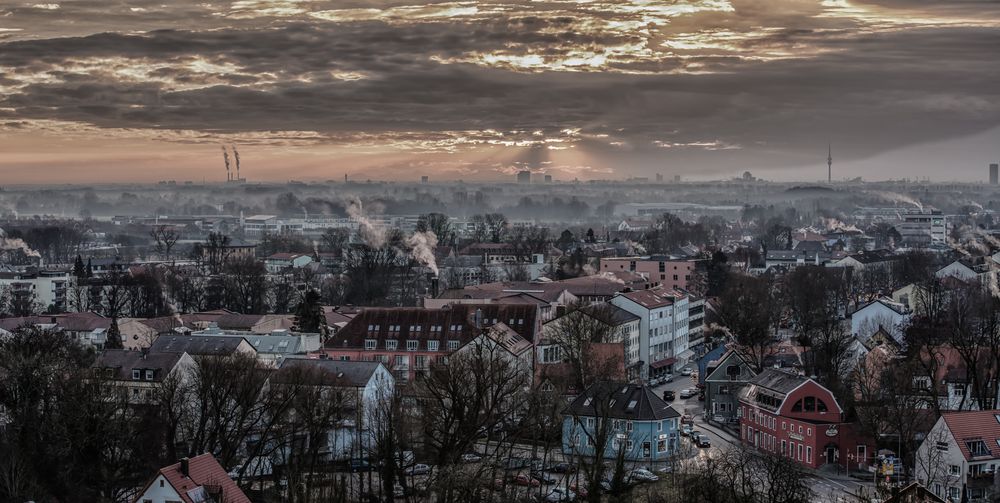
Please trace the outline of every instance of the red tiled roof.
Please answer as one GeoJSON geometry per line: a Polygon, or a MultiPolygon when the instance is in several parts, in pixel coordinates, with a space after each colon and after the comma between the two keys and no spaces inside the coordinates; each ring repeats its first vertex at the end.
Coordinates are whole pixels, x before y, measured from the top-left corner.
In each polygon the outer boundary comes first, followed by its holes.
{"type": "Polygon", "coordinates": [[[991,459],[1000,458],[1000,410],[984,410],[982,411],[966,411],[942,412],[942,417],[955,439],[960,450],[967,460],[978,459],[991,459]],[[983,441],[989,452],[987,455],[973,456],[969,448],[969,442],[974,442],[979,440],[983,441]]]}
{"type": "Polygon", "coordinates": [[[181,471],[181,462],[160,469],[159,474],[164,476],[177,492],[185,503],[195,503],[200,500],[193,499],[188,493],[193,490],[197,492],[201,487],[209,494],[215,496],[215,500],[219,503],[252,503],[249,499],[229,476],[223,468],[209,452],[190,459],[188,463],[188,473],[186,477],[181,471]]]}

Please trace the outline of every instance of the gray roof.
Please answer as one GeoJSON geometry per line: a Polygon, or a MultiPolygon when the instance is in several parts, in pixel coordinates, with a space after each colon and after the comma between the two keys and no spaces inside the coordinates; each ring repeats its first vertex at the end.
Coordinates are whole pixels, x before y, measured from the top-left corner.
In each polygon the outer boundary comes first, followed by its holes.
{"type": "Polygon", "coordinates": [[[750,383],[779,393],[786,394],[790,392],[808,380],[807,377],[777,369],[771,368],[767,368],[750,380],[750,383]]]}
{"type": "Polygon", "coordinates": [[[207,336],[185,335],[161,335],[155,339],[150,347],[150,352],[180,353],[185,352],[191,355],[230,355],[236,352],[237,348],[246,339],[241,336],[229,336],[213,335],[207,336]]]}
{"type": "Polygon", "coordinates": [[[363,387],[367,385],[381,363],[365,361],[345,361],[329,359],[300,357],[296,358],[286,358],[280,365],[276,379],[280,382],[282,374],[290,369],[296,369],[307,368],[326,373],[332,379],[356,387],[363,387]]]}
{"type": "Polygon", "coordinates": [[[641,421],[648,421],[679,417],[680,414],[664,401],[648,386],[617,382],[600,382],[592,385],[566,408],[563,413],[569,415],[588,417],[602,416],[606,415],[611,418],[626,419],[641,421]],[[595,410],[595,405],[606,404],[595,410]]]}
{"type": "Polygon", "coordinates": [[[132,380],[132,369],[154,370],[153,381],[162,381],[177,364],[184,354],[183,352],[171,353],[159,353],[117,349],[119,350],[105,350],[92,366],[96,368],[113,369],[114,373],[113,378],[117,380],[132,380]]]}
{"type": "Polygon", "coordinates": [[[601,304],[593,304],[584,307],[580,310],[589,315],[596,314],[603,319],[600,319],[613,326],[619,326],[623,324],[636,321],[642,318],[618,306],[606,302],[601,304]],[[605,313],[608,319],[603,320],[605,313]]]}
{"type": "Polygon", "coordinates": [[[273,354],[283,354],[287,355],[305,352],[302,347],[302,340],[300,336],[280,335],[244,335],[243,338],[260,353],[273,354]]]}

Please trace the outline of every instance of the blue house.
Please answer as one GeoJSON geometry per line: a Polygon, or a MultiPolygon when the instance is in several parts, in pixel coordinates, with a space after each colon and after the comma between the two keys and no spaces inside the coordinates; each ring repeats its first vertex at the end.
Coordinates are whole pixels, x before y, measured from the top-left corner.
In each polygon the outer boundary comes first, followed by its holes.
{"type": "Polygon", "coordinates": [[[609,440],[605,442],[603,458],[615,458],[623,451],[626,460],[648,462],[665,461],[677,451],[679,444],[678,431],[680,414],[665,402],[650,388],[644,385],[614,382],[600,382],[591,386],[565,409],[562,436],[562,448],[564,455],[592,457],[597,449],[596,444],[601,436],[609,440]]]}

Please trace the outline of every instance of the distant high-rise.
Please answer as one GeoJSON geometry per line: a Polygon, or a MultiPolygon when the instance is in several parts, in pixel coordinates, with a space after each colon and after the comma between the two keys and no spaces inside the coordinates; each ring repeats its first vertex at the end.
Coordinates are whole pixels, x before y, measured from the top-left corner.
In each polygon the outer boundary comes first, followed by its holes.
{"type": "Polygon", "coordinates": [[[429,178],[427,175],[423,175],[422,177],[421,175],[421,183],[423,184],[427,184],[429,180],[429,178]]]}
{"type": "Polygon", "coordinates": [[[522,184],[530,184],[531,178],[531,172],[528,170],[524,170],[517,173],[517,183],[522,184]]]}
{"type": "Polygon", "coordinates": [[[989,164],[990,185],[996,185],[1000,184],[1000,164],[996,163],[989,164]]]}
{"type": "Polygon", "coordinates": [[[832,183],[832,144],[828,144],[828,157],[827,161],[828,167],[828,183],[832,183]]]}
{"type": "Polygon", "coordinates": [[[544,174],[544,183],[552,183],[552,175],[550,175],[546,174],[545,176],[544,174]]]}

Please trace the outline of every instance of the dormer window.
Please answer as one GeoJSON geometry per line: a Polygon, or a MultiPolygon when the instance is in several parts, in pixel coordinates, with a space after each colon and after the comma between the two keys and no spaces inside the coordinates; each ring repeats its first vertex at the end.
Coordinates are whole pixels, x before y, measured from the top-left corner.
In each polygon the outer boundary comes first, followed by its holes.
{"type": "Polygon", "coordinates": [[[152,381],[154,377],[154,371],[151,369],[146,369],[145,372],[145,380],[150,381],[152,381]]]}
{"type": "Polygon", "coordinates": [[[132,379],[135,380],[140,380],[141,378],[141,370],[139,369],[132,369],[132,379]]]}

